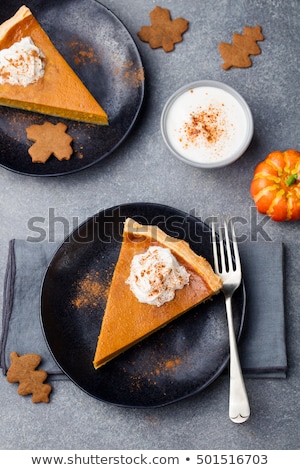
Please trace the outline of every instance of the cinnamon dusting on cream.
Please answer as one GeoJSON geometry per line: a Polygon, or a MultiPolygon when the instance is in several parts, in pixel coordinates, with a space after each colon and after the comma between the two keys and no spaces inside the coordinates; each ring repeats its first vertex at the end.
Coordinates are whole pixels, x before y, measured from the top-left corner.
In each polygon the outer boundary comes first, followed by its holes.
{"type": "Polygon", "coordinates": [[[37,81],[44,76],[45,61],[45,57],[42,51],[40,51],[29,36],[28,36],[15,43],[9,48],[0,50],[0,84],[20,85],[25,87],[37,81]]]}
{"type": "Polygon", "coordinates": [[[141,303],[145,303],[159,307],[165,303],[170,301],[174,298],[176,289],[181,289],[189,283],[189,275],[184,267],[180,265],[175,257],[168,248],[164,248],[157,246],[150,246],[148,250],[143,254],[135,255],[131,263],[130,275],[126,282],[136,297],[141,303]]]}
{"type": "Polygon", "coordinates": [[[226,123],[221,111],[222,108],[211,105],[206,109],[202,109],[201,107],[195,112],[190,114],[189,120],[184,123],[183,127],[183,131],[186,138],[186,147],[190,143],[196,144],[198,139],[200,138],[208,145],[217,143],[222,136],[226,131],[226,123]]]}

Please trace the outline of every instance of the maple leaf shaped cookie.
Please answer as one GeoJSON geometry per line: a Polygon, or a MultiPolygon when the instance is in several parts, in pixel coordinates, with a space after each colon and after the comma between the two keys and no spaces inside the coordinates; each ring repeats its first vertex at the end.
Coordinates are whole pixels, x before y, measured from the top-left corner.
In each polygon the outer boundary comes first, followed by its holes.
{"type": "Polygon", "coordinates": [[[151,21],[151,26],[142,26],[139,32],[137,33],[139,38],[144,42],[148,42],[151,48],[155,49],[161,47],[162,47],[165,52],[169,52],[174,50],[175,44],[182,41],[182,36],[188,28],[189,22],[182,18],[171,19],[170,10],[157,6],[150,12],[149,16],[151,21]]]}
{"type": "Polygon", "coordinates": [[[256,41],[263,41],[264,37],[261,30],[261,27],[258,25],[254,27],[250,27],[246,26],[243,31],[243,34],[234,33],[232,37],[232,45],[224,42],[219,43],[219,50],[224,62],[221,67],[225,70],[227,70],[232,67],[241,68],[246,68],[251,66],[252,62],[249,56],[252,55],[258,55],[262,52],[256,41]]]}
{"type": "Polygon", "coordinates": [[[32,159],[32,162],[37,163],[45,163],[52,154],[59,160],[69,160],[73,152],[71,145],[73,138],[66,133],[67,127],[64,123],[53,124],[49,122],[45,122],[42,126],[36,124],[32,125],[26,129],[27,134],[27,138],[35,143],[29,148],[28,152],[32,159]]]}

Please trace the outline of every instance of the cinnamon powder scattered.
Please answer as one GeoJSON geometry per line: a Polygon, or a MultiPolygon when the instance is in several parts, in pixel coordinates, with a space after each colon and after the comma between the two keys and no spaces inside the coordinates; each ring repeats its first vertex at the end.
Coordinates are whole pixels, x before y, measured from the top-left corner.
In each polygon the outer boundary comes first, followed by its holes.
{"type": "Polygon", "coordinates": [[[183,131],[186,138],[186,148],[190,142],[195,145],[200,137],[207,145],[212,145],[218,142],[224,133],[225,131],[225,123],[223,122],[221,110],[217,108],[212,105],[210,105],[207,109],[203,110],[199,109],[199,111],[195,113],[190,113],[190,119],[184,124],[183,131]]]}
{"type": "Polygon", "coordinates": [[[78,65],[84,65],[82,66],[89,65],[95,63],[101,63],[101,59],[98,53],[96,55],[94,49],[83,42],[77,40],[73,40],[68,43],[68,45],[73,55],[73,59],[75,64],[78,65]]]}
{"type": "Polygon", "coordinates": [[[78,309],[85,307],[103,307],[105,304],[107,299],[109,288],[109,283],[108,279],[104,279],[102,274],[100,280],[99,272],[96,271],[91,273],[87,273],[75,286],[76,293],[74,297],[71,302],[72,305],[78,309]]]}
{"type": "Polygon", "coordinates": [[[125,61],[120,65],[119,63],[115,68],[115,75],[120,77],[123,80],[129,85],[136,88],[139,87],[144,80],[144,71],[143,67],[139,67],[135,65],[133,61],[125,61]]]}
{"type": "Polygon", "coordinates": [[[181,364],[182,360],[179,358],[175,358],[177,359],[171,360],[166,361],[164,365],[166,370],[175,369],[177,365],[181,364]]]}
{"type": "Polygon", "coordinates": [[[128,61],[123,64],[123,78],[133,86],[136,87],[140,86],[141,82],[144,81],[144,71],[142,67],[135,67],[133,63],[134,62],[128,61]]]}
{"type": "Polygon", "coordinates": [[[96,58],[94,54],[94,52],[91,48],[87,50],[82,50],[78,51],[77,55],[75,58],[75,64],[78,65],[85,65],[93,63],[96,63],[100,60],[96,58]]]}
{"type": "MultiPolygon", "coordinates": [[[[120,62],[119,56],[116,57],[112,56],[112,58],[116,63],[114,71],[115,76],[120,76],[121,80],[124,80],[128,84],[135,88],[139,87],[144,80],[144,71],[143,67],[139,67],[135,65],[133,61],[129,60],[120,62]]],[[[94,49],[83,42],[77,40],[73,40],[68,43],[68,45],[72,53],[74,62],[77,65],[82,65],[101,64],[102,60],[101,55],[95,52],[94,49]]]]}
{"type": "Polygon", "coordinates": [[[153,356],[151,359],[151,364],[145,364],[145,368],[143,372],[137,375],[130,372],[130,366],[135,367],[135,363],[130,363],[129,370],[124,369],[125,375],[129,374],[130,378],[130,387],[132,392],[141,389],[147,382],[153,386],[157,385],[160,376],[169,376],[171,380],[175,375],[177,371],[182,370],[182,367],[186,367],[186,358],[182,357],[179,357],[156,359],[155,349],[153,352],[153,356]]]}

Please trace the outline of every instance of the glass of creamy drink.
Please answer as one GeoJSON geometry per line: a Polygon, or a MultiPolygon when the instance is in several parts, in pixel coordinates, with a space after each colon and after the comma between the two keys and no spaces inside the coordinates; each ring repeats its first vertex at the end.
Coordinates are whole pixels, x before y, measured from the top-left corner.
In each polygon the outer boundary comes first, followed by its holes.
{"type": "Polygon", "coordinates": [[[194,166],[205,168],[223,167],[235,161],[245,152],[251,141],[253,134],[253,117],[248,105],[239,93],[229,86],[220,82],[209,80],[202,80],[182,87],[171,96],[164,107],[161,118],[161,130],[164,141],[171,152],[181,160],[194,166]]]}

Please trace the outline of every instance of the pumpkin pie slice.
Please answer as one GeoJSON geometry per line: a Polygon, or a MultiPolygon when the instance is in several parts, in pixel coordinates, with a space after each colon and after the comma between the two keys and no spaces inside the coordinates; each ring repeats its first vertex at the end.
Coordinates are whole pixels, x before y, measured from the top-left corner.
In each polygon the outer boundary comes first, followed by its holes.
{"type": "MultiPolygon", "coordinates": [[[[132,219],[128,217],[125,222],[121,248],[118,260],[114,271],[93,363],[96,369],[113,359],[118,355],[200,303],[206,300],[220,291],[222,284],[220,277],[216,275],[207,260],[193,252],[187,242],[169,236],[156,226],[141,225],[132,219]],[[165,301],[159,301],[159,297],[155,297],[155,291],[166,278],[166,272],[172,272],[165,260],[155,263],[155,274],[153,279],[153,268],[147,286],[152,288],[152,292],[147,292],[146,300],[157,301],[157,304],[144,303],[145,298],[138,298],[137,293],[133,287],[134,282],[138,278],[143,284],[144,278],[150,271],[147,261],[151,250],[152,255],[162,250],[169,257],[170,253],[175,259],[177,278],[184,283],[173,292],[174,297],[165,301]],[[131,269],[134,264],[133,259],[145,263],[138,274],[131,269]]],[[[166,288],[167,293],[174,284],[173,277],[166,288]]]]}
{"type": "MultiPolygon", "coordinates": [[[[46,33],[28,8],[23,5],[15,15],[0,25],[0,54],[17,45],[23,40],[30,40],[39,51],[44,68],[43,73],[37,80],[26,85],[13,83],[8,79],[12,76],[11,68],[6,65],[12,65],[16,70],[20,70],[20,66],[25,66],[23,73],[29,74],[26,68],[27,57],[20,55],[14,55],[7,60],[12,64],[6,62],[0,66],[0,105],[21,109],[73,120],[103,125],[108,125],[108,117],[106,113],[78,77],[55,47],[46,33]]],[[[31,56],[38,53],[31,51],[31,56]]]]}

